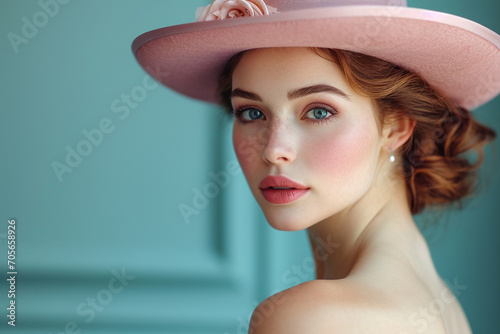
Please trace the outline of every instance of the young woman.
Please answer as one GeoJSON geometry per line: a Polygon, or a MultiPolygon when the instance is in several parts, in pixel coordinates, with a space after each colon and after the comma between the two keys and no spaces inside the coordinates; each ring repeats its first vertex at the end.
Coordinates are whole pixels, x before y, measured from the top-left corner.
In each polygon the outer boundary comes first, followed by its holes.
{"type": "Polygon", "coordinates": [[[220,104],[234,115],[233,142],[236,154],[251,190],[271,226],[280,230],[293,231],[307,229],[316,261],[318,279],[301,284],[269,298],[258,306],[250,324],[250,333],[471,333],[468,321],[455,297],[436,272],[425,241],[416,226],[412,215],[430,207],[455,203],[471,193],[474,183],[474,173],[481,161],[483,147],[496,136],[492,130],[476,122],[468,111],[494,98],[500,91],[500,36],[477,24],[454,16],[411,8],[393,1],[352,1],[348,7],[341,1],[273,1],[218,0],[197,12],[202,22],[157,30],[141,36],[134,42],[134,51],[140,64],[165,85],[191,97],[220,104]],[[470,161],[465,155],[472,151],[478,152],[478,160],[470,161]],[[335,250],[325,247],[325,239],[338,245],[335,250]]]}

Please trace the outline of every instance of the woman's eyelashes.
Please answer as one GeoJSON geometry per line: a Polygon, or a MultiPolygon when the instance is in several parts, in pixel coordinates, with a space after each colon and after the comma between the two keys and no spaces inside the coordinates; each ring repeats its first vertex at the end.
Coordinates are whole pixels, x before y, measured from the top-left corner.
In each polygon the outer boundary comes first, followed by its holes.
{"type": "Polygon", "coordinates": [[[234,118],[235,116],[238,121],[239,121],[243,123],[247,123],[255,121],[261,119],[265,118],[265,116],[263,112],[258,109],[254,107],[240,107],[233,111],[234,118]]]}
{"type": "Polygon", "coordinates": [[[306,108],[308,109],[303,118],[316,123],[322,123],[333,120],[333,116],[338,113],[337,112],[334,108],[328,106],[322,105],[316,105],[314,106],[306,108]]]}
{"type": "MultiPolygon", "coordinates": [[[[311,122],[320,124],[329,121],[331,121],[333,117],[337,112],[334,108],[324,105],[312,105],[314,106],[309,106],[304,110],[307,110],[301,118],[303,120],[311,122]]],[[[259,109],[255,107],[247,106],[236,108],[233,112],[233,116],[241,123],[249,123],[254,122],[258,120],[265,120],[266,118],[265,114],[259,109]]]]}

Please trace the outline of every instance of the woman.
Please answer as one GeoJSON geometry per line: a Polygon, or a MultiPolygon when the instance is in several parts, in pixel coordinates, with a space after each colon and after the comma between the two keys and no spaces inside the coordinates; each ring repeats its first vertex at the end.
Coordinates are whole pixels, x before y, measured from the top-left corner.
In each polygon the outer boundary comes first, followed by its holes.
{"type": "Polygon", "coordinates": [[[198,20],[202,22],[157,30],[141,36],[134,42],[134,51],[140,64],[165,85],[191,97],[220,104],[234,115],[233,142],[236,154],[251,190],[270,224],[276,229],[292,231],[307,229],[316,261],[318,279],[301,284],[269,298],[256,308],[250,324],[249,333],[471,333],[467,319],[452,292],[442,281],[433,265],[426,243],[415,225],[412,215],[430,207],[459,203],[474,188],[474,173],[481,161],[483,146],[496,136],[492,130],[476,122],[468,111],[494,98],[500,91],[500,36],[477,24],[454,16],[409,8],[405,4],[386,1],[356,1],[355,6],[345,6],[339,1],[218,1],[198,11],[198,20]],[[477,161],[469,161],[466,156],[471,150],[479,153],[477,161]],[[324,247],[324,239],[339,246],[334,249],[324,247]]]}

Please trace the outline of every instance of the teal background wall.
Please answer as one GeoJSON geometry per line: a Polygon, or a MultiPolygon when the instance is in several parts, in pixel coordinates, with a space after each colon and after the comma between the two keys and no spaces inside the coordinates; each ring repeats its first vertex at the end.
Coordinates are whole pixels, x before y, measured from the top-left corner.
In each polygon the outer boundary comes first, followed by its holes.
{"type": "MultiPolygon", "coordinates": [[[[268,227],[248,190],[235,159],[230,142],[231,122],[216,109],[180,96],[154,84],[136,63],[130,48],[132,40],[143,32],[163,26],[194,21],[194,10],[209,1],[61,0],[57,8],[52,1],[0,0],[0,155],[0,273],[0,332],[5,333],[246,333],[247,320],[256,304],[274,292],[314,277],[307,264],[310,256],[305,232],[277,232],[268,227]],[[7,325],[7,227],[9,219],[15,219],[17,227],[16,329],[7,325]],[[24,31],[28,37],[15,49],[9,41],[9,33],[21,34],[26,21],[37,20],[39,28],[24,31]],[[72,166],[58,177],[53,167],[54,162],[67,165],[67,157],[72,166]],[[179,207],[199,206],[189,217],[182,216],[179,207]],[[84,153],[80,160],[70,154],[73,149],[84,153]],[[200,199],[199,192],[209,192],[204,201],[200,199]],[[292,272],[293,266],[301,268],[297,274],[292,272]]],[[[437,268],[444,279],[466,286],[459,297],[476,333],[495,333],[500,326],[500,288],[497,282],[500,274],[499,209],[500,179],[498,168],[500,160],[489,147],[480,196],[469,202],[465,210],[448,212],[438,217],[419,217],[420,221],[439,218],[438,227],[425,230],[437,268]]],[[[409,0],[410,6],[440,10],[467,17],[500,32],[500,2],[491,0],[471,1],[459,0],[409,0]]],[[[500,132],[500,102],[499,98],[475,111],[477,118],[500,132]]]]}

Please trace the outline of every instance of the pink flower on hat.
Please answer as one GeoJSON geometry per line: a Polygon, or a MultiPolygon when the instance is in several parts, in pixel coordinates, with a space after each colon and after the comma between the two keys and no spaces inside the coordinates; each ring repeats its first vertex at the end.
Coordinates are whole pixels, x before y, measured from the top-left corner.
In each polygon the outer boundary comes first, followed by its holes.
{"type": "Polygon", "coordinates": [[[259,16],[272,14],[277,12],[276,8],[269,6],[267,6],[263,0],[214,0],[212,4],[205,7],[200,7],[196,12],[196,19],[198,22],[202,21],[223,20],[228,18],[232,18],[250,16],[259,16]]]}

